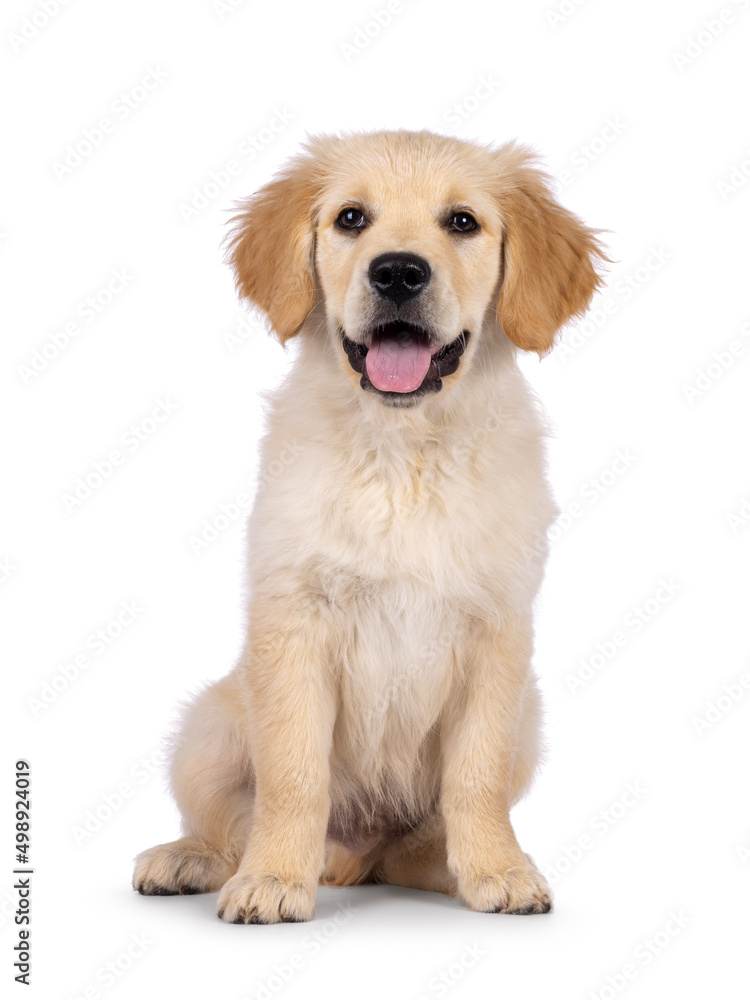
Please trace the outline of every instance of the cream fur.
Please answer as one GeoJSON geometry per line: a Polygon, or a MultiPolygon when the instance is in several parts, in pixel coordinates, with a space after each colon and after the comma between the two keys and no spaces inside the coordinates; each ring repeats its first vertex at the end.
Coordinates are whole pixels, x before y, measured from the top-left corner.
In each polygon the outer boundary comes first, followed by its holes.
{"type": "Polygon", "coordinates": [[[556,512],[544,475],[544,422],[516,363],[517,345],[545,354],[561,324],[585,309],[599,281],[595,265],[604,257],[593,233],[556,203],[527,151],[511,144],[498,151],[426,133],[395,132],[312,140],[306,152],[241,209],[230,249],[241,293],[267,312],[279,339],[299,336],[299,354],[290,376],[272,398],[262,453],[263,474],[249,526],[247,641],[237,668],[188,707],[174,749],[171,784],[183,817],[185,838],[144,852],[137,860],[134,885],[145,893],[221,890],[218,911],[225,920],[250,923],[312,918],[316,884],[385,881],[461,895],[474,910],[542,913],[550,908],[549,890],[513,834],[508,811],[530,786],[539,755],[539,701],[532,669],[532,609],[546,559],[545,533],[556,512]],[[390,406],[362,388],[342,349],[341,329],[356,340],[365,338],[377,306],[365,277],[369,260],[388,250],[409,250],[429,260],[434,275],[418,306],[440,344],[471,331],[458,371],[412,406],[390,406]],[[340,208],[353,202],[365,206],[372,223],[360,235],[342,234],[334,224],[340,208]],[[468,237],[445,230],[445,211],[470,207],[481,229],[468,237]]]}

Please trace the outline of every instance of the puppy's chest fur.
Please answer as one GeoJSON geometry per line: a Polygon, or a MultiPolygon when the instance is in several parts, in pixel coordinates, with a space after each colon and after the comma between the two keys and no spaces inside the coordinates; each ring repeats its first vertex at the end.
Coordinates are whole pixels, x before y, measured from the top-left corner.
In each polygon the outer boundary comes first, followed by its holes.
{"type": "Polygon", "coordinates": [[[533,454],[525,462],[497,432],[489,443],[475,431],[419,442],[385,442],[383,446],[342,455],[333,472],[329,491],[318,511],[322,554],[335,574],[335,567],[357,574],[364,585],[381,592],[402,590],[405,609],[417,588],[433,601],[447,605],[460,604],[467,613],[482,617],[510,595],[512,568],[517,549],[527,546],[545,512],[538,509],[531,497],[539,494],[541,471],[533,454]]]}
{"type": "MultiPolygon", "coordinates": [[[[423,436],[390,434],[378,440],[355,429],[332,440],[321,434],[305,439],[302,426],[297,424],[298,460],[259,496],[256,524],[264,526],[251,557],[266,582],[279,592],[302,591],[330,624],[334,637],[341,698],[333,754],[360,772],[353,777],[366,786],[387,773],[391,786],[412,787],[424,748],[471,656],[471,629],[478,619],[497,621],[518,601],[526,603],[529,587],[518,576],[518,563],[527,559],[522,551],[547,514],[530,499],[538,494],[542,468],[536,448],[518,447],[511,428],[487,431],[479,420],[464,430],[453,428],[423,436]]],[[[528,563],[540,560],[532,551],[528,563]]]]}
{"type": "Polygon", "coordinates": [[[264,531],[278,543],[258,554],[266,570],[309,574],[310,586],[343,610],[352,600],[372,606],[384,602],[383,613],[392,616],[395,607],[405,614],[425,602],[434,605],[460,603],[467,612],[481,616],[512,590],[510,573],[515,551],[527,544],[544,515],[530,499],[538,491],[541,472],[532,454],[527,462],[496,440],[483,448],[469,435],[449,435],[425,442],[386,440],[376,446],[323,447],[314,441],[305,446],[300,461],[264,501],[264,531]]]}
{"type": "Polygon", "coordinates": [[[359,784],[371,788],[383,779],[391,789],[414,790],[417,772],[428,766],[423,746],[430,732],[438,722],[466,655],[471,610],[488,598],[478,580],[481,574],[470,555],[476,548],[477,521],[463,516],[456,502],[455,477],[460,471],[431,445],[415,448],[408,462],[398,455],[367,454],[341,472],[340,489],[335,489],[325,511],[326,541],[313,575],[341,623],[340,708],[333,756],[348,761],[359,784]]]}

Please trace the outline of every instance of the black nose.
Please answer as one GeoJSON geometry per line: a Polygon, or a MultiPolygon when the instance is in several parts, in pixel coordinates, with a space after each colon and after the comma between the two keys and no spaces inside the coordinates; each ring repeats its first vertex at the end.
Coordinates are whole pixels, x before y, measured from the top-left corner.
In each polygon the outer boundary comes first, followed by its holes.
{"type": "Polygon", "coordinates": [[[426,260],[414,254],[403,252],[391,252],[379,256],[372,261],[369,270],[370,285],[385,298],[391,301],[397,306],[406,300],[419,294],[428,285],[431,275],[431,269],[426,260]]]}

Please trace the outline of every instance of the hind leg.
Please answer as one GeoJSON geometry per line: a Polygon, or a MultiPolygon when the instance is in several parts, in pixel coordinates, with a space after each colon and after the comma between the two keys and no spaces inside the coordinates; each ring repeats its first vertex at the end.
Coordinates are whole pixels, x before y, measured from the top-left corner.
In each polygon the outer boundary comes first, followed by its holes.
{"type": "Polygon", "coordinates": [[[143,895],[182,895],[218,891],[224,883],[235,872],[235,867],[209,842],[199,837],[184,837],[178,840],[151,848],[138,855],[133,878],[133,887],[143,895]]]}
{"type": "Polygon", "coordinates": [[[348,886],[372,883],[389,884],[455,895],[456,881],[448,870],[444,831],[440,817],[434,815],[414,830],[383,846],[370,851],[356,851],[332,839],[327,840],[325,866],[319,884],[333,886],[348,886]]]}
{"type": "Polygon", "coordinates": [[[348,886],[365,884],[375,881],[373,873],[378,857],[378,852],[367,852],[357,853],[344,845],[332,839],[328,839],[326,843],[325,862],[322,874],[319,881],[319,885],[336,886],[348,886]]]}
{"type": "Polygon", "coordinates": [[[442,893],[449,896],[455,896],[457,892],[457,879],[448,869],[444,825],[441,817],[435,813],[414,830],[388,845],[383,851],[373,871],[373,881],[417,889],[442,893]]]}
{"type": "Polygon", "coordinates": [[[231,674],[205,691],[186,709],[181,730],[175,742],[171,768],[171,783],[174,796],[182,815],[184,836],[178,840],[153,847],[137,855],[133,879],[133,887],[144,895],[168,895],[218,891],[235,872],[247,844],[252,816],[252,768],[240,718],[241,700],[235,676],[231,674]]]}

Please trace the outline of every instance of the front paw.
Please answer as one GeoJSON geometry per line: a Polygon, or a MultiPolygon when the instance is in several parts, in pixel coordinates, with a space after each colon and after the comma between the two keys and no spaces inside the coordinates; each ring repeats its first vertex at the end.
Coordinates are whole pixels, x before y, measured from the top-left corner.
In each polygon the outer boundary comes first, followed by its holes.
{"type": "Polygon", "coordinates": [[[484,912],[524,915],[550,912],[552,906],[552,897],[546,880],[530,860],[524,858],[500,871],[474,871],[459,877],[458,891],[471,909],[484,912]]]}
{"type": "Polygon", "coordinates": [[[271,873],[252,873],[247,875],[237,874],[228,880],[220,892],[217,907],[218,916],[225,922],[239,924],[268,924],[282,922],[301,922],[313,919],[316,887],[303,881],[288,880],[271,873]]]}

